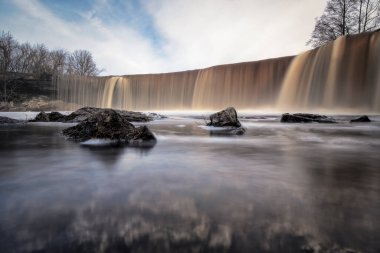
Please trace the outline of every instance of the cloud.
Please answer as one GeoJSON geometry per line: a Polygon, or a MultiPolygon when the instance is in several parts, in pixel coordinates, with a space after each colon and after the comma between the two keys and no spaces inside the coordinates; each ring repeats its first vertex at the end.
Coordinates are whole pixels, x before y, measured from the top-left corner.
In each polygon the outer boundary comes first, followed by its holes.
{"type": "Polygon", "coordinates": [[[82,13],[82,22],[72,22],[64,20],[58,17],[50,10],[36,0],[25,1],[21,0],[15,0],[14,3],[18,9],[17,18],[13,19],[7,27],[19,41],[29,41],[33,43],[43,42],[50,48],[64,48],[71,51],[78,49],[86,49],[92,52],[96,61],[100,67],[104,67],[107,74],[141,73],[153,71],[160,68],[162,61],[155,53],[153,48],[148,39],[142,36],[134,29],[127,25],[125,26],[115,25],[113,26],[107,25],[91,11],[82,13]]]}
{"type": "Polygon", "coordinates": [[[65,48],[71,51],[77,49],[86,49],[92,52],[99,66],[106,69],[105,74],[126,74],[160,72],[176,71],[234,62],[249,61],[296,54],[306,49],[305,44],[314,25],[314,18],[322,13],[324,3],[317,3],[313,0],[266,1],[252,0],[208,0],[176,1],[172,0],[152,1],[142,0],[133,5],[126,5],[119,1],[101,0],[94,2],[90,9],[77,11],[80,19],[70,19],[70,16],[62,17],[57,9],[53,9],[37,0],[16,0],[12,2],[16,8],[15,14],[0,18],[5,30],[10,30],[19,41],[25,41],[45,43],[49,48],[65,48]]]}
{"type": "Polygon", "coordinates": [[[164,0],[159,3],[155,2],[147,2],[148,8],[155,19],[157,28],[167,42],[164,48],[169,57],[178,65],[184,67],[195,67],[212,65],[224,63],[255,60],[296,54],[306,49],[304,45],[314,25],[314,17],[322,12],[323,4],[317,4],[311,0],[300,1],[295,0],[285,1],[261,1],[243,0],[239,1],[225,0],[208,0],[178,1],[164,0]]]}

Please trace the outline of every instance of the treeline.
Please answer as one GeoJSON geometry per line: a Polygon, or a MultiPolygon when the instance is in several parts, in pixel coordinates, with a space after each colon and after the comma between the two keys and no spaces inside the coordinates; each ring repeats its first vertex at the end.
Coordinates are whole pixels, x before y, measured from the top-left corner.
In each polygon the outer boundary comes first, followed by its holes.
{"type": "Polygon", "coordinates": [[[68,52],[66,49],[50,50],[44,44],[40,43],[32,45],[28,42],[20,43],[13,37],[11,33],[2,31],[0,38],[0,73],[13,72],[34,74],[38,76],[45,74],[57,75],[62,74],[73,74],[87,76],[96,76],[102,71],[97,66],[90,51],[85,50],[76,50],[73,52],[68,52]]]}
{"type": "Polygon", "coordinates": [[[318,47],[345,35],[362,33],[376,30],[380,28],[380,0],[328,0],[323,14],[316,19],[316,24],[311,36],[311,39],[306,43],[311,45],[314,47],[318,47]]]}

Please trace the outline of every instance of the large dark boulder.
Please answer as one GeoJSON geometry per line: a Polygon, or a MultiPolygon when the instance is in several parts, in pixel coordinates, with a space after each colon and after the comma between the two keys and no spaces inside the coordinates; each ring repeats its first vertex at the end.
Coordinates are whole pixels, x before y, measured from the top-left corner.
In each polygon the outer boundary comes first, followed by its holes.
{"type": "Polygon", "coordinates": [[[226,126],[235,127],[241,127],[241,124],[238,119],[236,110],[232,107],[229,107],[221,111],[210,115],[210,122],[207,123],[208,126],[221,127],[228,127],[226,126]]]}
{"type": "Polygon", "coordinates": [[[156,139],[149,129],[145,126],[137,128],[115,110],[109,109],[104,109],[92,115],[77,125],[63,130],[63,134],[70,139],[83,142],[93,138],[100,139],[108,139],[117,141],[119,143],[126,144],[140,142],[156,142],[156,139]]]}
{"type": "MultiPolygon", "coordinates": [[[[68,115],[64,115],[58,112],[54,112],[48,113],[42,112],[38,114],[34,120],[30,120],[33,122],[55,122],[72,123],[76,123],[81,122],[87,119],[97,113],[106,111],[107,109],[91,107],[84,107],[75,111],[68,115]]],[[[128,121],[137,122],[145,122],[150,121],[158,117],[156,116],[149,115],[139,112],[127,111],[119,110],[113,110],[128,121]]]]}
{"type": "MultiPolygon", "coordinates": [[[[66,117],[66,122],[81,122],[85,120],[96,113],[105,111],[110,109],[97,108],[93,107],[84,107],[75,111],[66,117]]],[[[147,122],[153,120],[153,117],[140,112],[127,111],[121,110],[113,110],[121,116],[126,120],[130,122],[147,122]]]]}
{"type": "Polygon", "coordinates": [[[65,122],[65,118],[66,116],[58,112],[45,113],[44,111],[43,111],[36,115],[36,117],[32,120],[29,121],[32,122],[65,122]]]}
{"type": "Polygon", "coordinates": [[[362,115],[364,116],[361,116],[355,119],[350,120],[351,123],[366,122],[371,122],[371,121],[367,115],[362,115]]]}
{"type": "Polygon", "coordinates": [[[58,112],[52,112],[48,114],[49,120],[49,121],[54,122],[60,122],[64,121],[66,116],[58,112]]]}
{"type": "Polygon", "coordinates": [[[218,127],[223,127],[223,129],[211,129],[210,132],[211,135],[241,135],[245,133],[245,128],[242,127],[241,124],[238,119],[236,110],[232,107],[229,107],[219,112],[210,115],[210,120],[207,124],[207,126],[218,127]]]}
{"type": "Polygon", "coordinates": [[[281,118],[281,122],[286,123],[309,123],[313,122],[324,123],[337,123],[336,120],[333,119],[324,115],[313,114],[303,113],[298,113],[294,114],[284,113],[281,118]]]}

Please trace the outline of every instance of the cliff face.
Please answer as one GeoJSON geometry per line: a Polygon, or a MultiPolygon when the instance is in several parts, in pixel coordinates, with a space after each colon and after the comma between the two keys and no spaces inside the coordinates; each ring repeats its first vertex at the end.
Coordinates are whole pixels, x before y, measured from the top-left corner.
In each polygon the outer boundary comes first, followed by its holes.
{"type": "Polygon", "coordinates": [[[37,75],[22,73],[8,72],[6,73],[0,73],[0,111],[32,111],[49,110],[62,108],[63,103],[57,103],[56,101],[52,101],[56,95],[56,90],[52,84],[52,76],[48,74],[37,75]]]}
{"type": "Polygon", "coordinates": [[[47,74],[38,75],[10,72],[5,73],[0,73],[0,101],[7,102],[20,103],[32,98],[36,96],[45,96],[52,97],[56,92],[52,84],[52,76],[47,74]]]}

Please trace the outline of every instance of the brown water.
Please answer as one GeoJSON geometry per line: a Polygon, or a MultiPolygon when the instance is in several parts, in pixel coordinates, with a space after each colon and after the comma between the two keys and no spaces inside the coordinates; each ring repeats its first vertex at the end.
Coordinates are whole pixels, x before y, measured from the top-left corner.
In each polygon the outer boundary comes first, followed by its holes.
{"type": "Polygon", "coordinates": [[[66,109],[73,110],[85,105],[106,108],[113,108],[133,110],[179,110],[188,109],[203,110],[219,108],[227,104],[232,104],[240,108],[246,109],[258,106],[270,106],[274,104],[279,92],[281,82],[284,77],[286,69],[293,57],[284,58],[255,62],[242,63],[218,66],[205,69],[172,73],[137,75],[98,78],[94,77],[64,76],[59,78],[57,83],[58,99],[73,104],[66,109]]]}
{"type": "Polygon", "coordinates": [[[282,86],[277,106],[283,110],[311,110],[330,109],[331,111],[343,109],[353,110],[362,109],[362,111],[379,111],[380,91],[380,31],[373,33],[369,33],[352,36],[342,37],[333,42],[315,50],[308,51],[296,57],[290,66],[282,86]]]}
{"type": "Polygon", "coordinates": [[[107,107],[131,110],[219,110],[228,106],[233,106],[240,110],[267,110],[280,112],[287,111],[317,111],[326,110],[332,112],[380,112],[380,31],[375,32],[343,37],[333,42],[314,50],[308,51],[295,57],[288,57],[252,62],[222,65],[204,69],[180,72],[159,74],[133,75],[114,77],[103,77],[99,78],[91,77],[65,76],[60,77],[56,83],[58,99],[72,104],[66,108],[60,109],[73,110],[83,106],[107,107]]]}
{"type": "MultiPolygon", "coordinates": [[[[0,252],[249,252],[347,252],[351,250],[370,253],[380,252],[380,222],[378,218],[380,207],[380,117],[371,116],[376,122],[355,124],[343,122],[336,124],[281,124],[278,115],[253,115],[248,119],[242,119],[242,125],[248,129],[245,135],[234,137],[215,135],[200,126],[204,123],[202,115],[181,115],[148,123],[158,139],[157,145],[149,149],[98,147],[86,147],[67,141],[60,134],[65,124],[35,123],[18,127],[0,127],[0,252]]],[[[340,116],[347,121],[352,116],[340,116]]]]}

